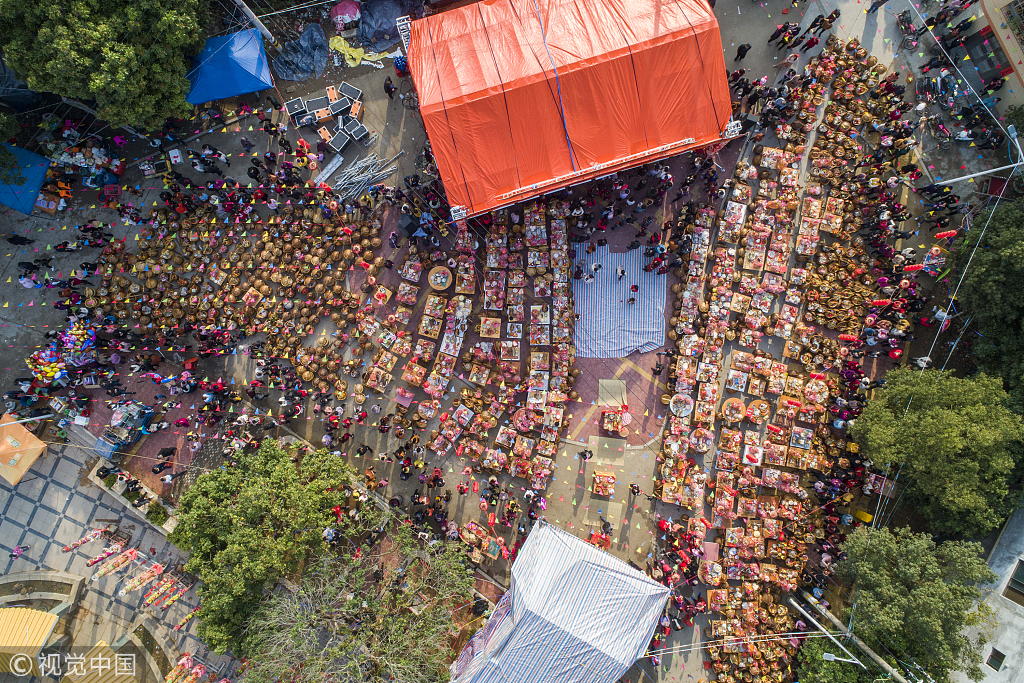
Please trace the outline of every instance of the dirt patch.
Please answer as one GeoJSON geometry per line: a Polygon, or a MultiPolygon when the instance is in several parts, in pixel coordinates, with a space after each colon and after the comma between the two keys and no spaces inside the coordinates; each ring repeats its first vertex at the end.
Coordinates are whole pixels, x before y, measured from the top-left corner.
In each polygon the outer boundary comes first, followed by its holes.
{"type": "Polygon", "coordinates": [[[71,589],[71,584],[64,582],[37,580],[32,581],[14,582],[0,585],[0,597],[16,595],[26,595],[34,593],[52,593],[64,595],[70,595],[71,589]]]}
{"type": "Polygon", "coordinates": [[[90,473],[92,472],[100,458],[97,456],[86,461],[84,466],[79,474],[78,485],[79,488],[84,488],[93,486],[92,482],[89,478],[90,473]]]}

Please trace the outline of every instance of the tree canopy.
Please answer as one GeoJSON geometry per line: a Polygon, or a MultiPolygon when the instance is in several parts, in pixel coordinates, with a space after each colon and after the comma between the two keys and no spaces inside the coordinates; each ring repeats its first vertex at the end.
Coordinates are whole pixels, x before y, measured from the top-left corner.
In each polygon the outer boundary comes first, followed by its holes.
{"type": "Polygon", "coordinates": [[[179,523],[169,539],[191,555],[184,568],[202,579],[198,632],[211,649],[223,653],[227,648],[237,653],[243,652],[242,636],[250,616],[259,608],[265,589],[271,589],[278,579],[295,575],[309,557],[318,555],[326,548],[321,531],[336,519],[331,509],[345,504],[349,496],[343,487],[352,480],[353,471],[326,450],[308,453],[297,463],[272,440],[266,440],[256,452],[239,454],[236,465],[202,474],[182,497],[178,511],[179,523]]]}
{"type": "Polygon", "coordinates": [[[448,543],[420,550],[408,527],[397,523],[372,551],[343,550],[340,556],[328,556],[307,573],[294,591],[280,591],[265,602],[251,620],[246,638],[247,651],[258,654],[245,675],[248,683],[273,683],[284,679],[293,683],[319,683],[328,679],[340,683],[402,681],[409,683],[441,683],[450,679],[447,666],[454,657],[453,645],[459,630],[452,614],[460,614],[462,623],[469,620],[472,603],[471,582],[462,551],[448,543]]]}
{"type": "Polygon", "coordinates": [[[115,125],[129,124],[149,128],[159,127],[167,116],[186,114],[191,108],[185,100],[189,85],[185,75],[203,42],[207,0],[82,0],[25,2],[21,0],[0,0],[0,47],[8,64],[33,89],[96,102],[98,117],[115,125]]]}
{"type": "MultiPolygon", "coordinates": [[[[25,178],[21,173],[17,159],[14,154],[4,146],[0,144],[0,184],[9,185],[17,185],[24,182],[25,178]]],[[[19,127],[17,120],[13,116],[0,112],[0,143],[18,134],[19,127]]]]}
{"type": "Polygon", "coordinates": [[[974,681],[984,678],[980,665],[984,636],[972,638],[964,634],[965,628],[985,625],[990,612],[977,585],[992,582],[996,577],[981,557],[981,544],[952,540],[937,545],[928,534],[916,534],[906,528],[898,529],[860,527],[850,534],[843,546],[848,558],[837,566],[837,576],[855,587],[858,606],[854,622],[854,632],[869,643],[884,644],[888,650],[909,656],[938,683],[949,683],[954,672],[962,672],[974,681]]]}
{"type": "Polygon", "coordinates": [[[972,326],[976,326],[981,335],[972,339],[974,352],[980,367],[988,373],[1002,377],[1011,396],[1011,407],[1018,413],[1024,413],[1024,296],[1024,260],[1024,200],[1002,203],[990,217],[984,214],[974,222],[979,226],[988,223],[983,236],[980,229],[972,230],[961,237],[956,245],[954,267],[965,276],[958,296],[960,305],[969,312],[972,326]]]}
{"type": "Polygon", "coordinates": [[[842,652],[825,637],[806,638],[800,646],[796,656],[797,664],[797,678],[802,683],[870,683],[874,680],[875,676],[856,665],[845,662],[825,661],[822,656],[825,652],[831,652],[841,658],[846,658],[846,654],[842,652]]]}
{"type": "Polygon", "coordinates": [[[1018,131],[1024,128],[1024,108],[1018,105],[1011,105],[1006,108],[1004,115],[1006,124],[1015,126],[1018,131]]]}
{"type": "Polygon", "coordinates": [[[996,528],[1014,507],[1019,497],[1019,491],[1011,495],[1008,479],[1015,465],[1014,457],[1022,435],[1021,419],[1006,407],[1007,395],[999,379],[980,374],[967,378],[955,378],[948,372],[929,370],[922,372],[904,367],[887,374],[887,384],[867,406],[855,423],[852,432],[859,445],[876,464],[902,464],[901,482],[906,482],[906,501],[924,516],[932,529],[945,533],[978,536],[996,528]]]}

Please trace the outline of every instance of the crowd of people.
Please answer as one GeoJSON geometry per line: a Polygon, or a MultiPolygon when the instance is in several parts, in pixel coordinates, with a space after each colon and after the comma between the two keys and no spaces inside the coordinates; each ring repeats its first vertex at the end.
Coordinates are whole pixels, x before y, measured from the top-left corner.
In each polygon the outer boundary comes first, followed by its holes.
{"type": "MultiPolygon", "coordinates": [[[[939,116],[915,101],[915,94],[892,72],[864,91],[861,109],[866,124],[863,154],[835,169],[824,180],[853,210],[845,217],[846,230],[839,235],[868,257],[854,274],[867,273],[876,299],[867,306],[858,333],[843,335],[841,363],[832,368],[837,378],[827,393],[826,415],[816,432],[822,443],[841,443],[868,403],[871,390],[885,385],[884,372],[888,366],[868,363],[879,357],[900,363],[906,343],[914,340],[915,326],[935,324],[922,314],[932,297],[921,277],[925,255],[910,245],[910,239],[958,228],[964,215],[973,208],[947,185],[919,184],[924,175],[912,153],[926,124],[939,116]],[[906,187],[922,199],[922,212],[913,212],[899,198],[906,187]]],[[[859,43],[845,44],[827,33],[841,15],[837,9],[829,15],[819,14],[804,30],[794,23],[783,24],[767,41],[790,53],[777,76],[754,77],[741,67],[729,73],[736,114],[748,117],[749,138],[757,144],[775,138],[778,145],[801,155],[811,146],[788,131],[803,129],[808,89],[839,74],[849,83],[860,80],[849,68],[848,55],[861,55],[859,43]],[[801,70],[802,52],[811,57],[801,70]]],[[[846,557],[841,548],[849,532],[862,523],[852,515],[854,499],[877,492],[870,458],[850,450],[806,470],[801,487],[784,489],[802,512],[786,523],[787,537],[803,541],[795,546],[796,559],[770,556],[785,567],[796,567],[798,579],[789,589],[802,585],[827,607],[830,594],[836,592],[835,565],[846,557]]],[[[725,554],[730,541],[701,514],[689,519],[680,513],[675,519],[658,516],[657,523],[663,539],[642,571],[673,590],[672,599],[649,646],[651,663],[658,664],[669,632],[692,625],[695,614],[714,611],[740,617],[740,596],[722,584],[712,571],[702,577],[701,567],[709,560],[707,540],[725,554]],[[702,583],[715,595],[712,601],[698,589],[702,583]]],[[[707,201],[692,200],[677,209],[675,223],[663,226],[667,258],[671,269],[688,262],[696,214],[709,210],[713,197],[732,197],[741,179],[728,177],[719,186],[710,185],[707,201]]],[[[770,656],[752,646],[749,650],[757,658],[738,667],[714,647],[710,665],[720,677],[745,676],[771,671],[771,676],[788,672],[793,660],[784,647],[770,656]]],[[[998,146],[1005,140],[984,108],[964,106],[954,111],[967,135],[983,148],[998,146]]],[[[775,623],[770,598],[765,618],[748,622],[744,616],[740,635],[761,635],[806,627],[802,621],[775,623]]],[[[759,486],[778,487],[744,467],[730,493],[738,496],[754,495],[759,486]]],[[[971,3],[947,2],[927,24],[932,27],[951,21],[971,3]]],[[[926,63],[923,71],[952,67],[945,54],[926,63]]],[[[820,245],[826,263],[842,243],[820,245]]],[[[970,24],[967,19],[949,32],[955,42],[970,24]]],[[[710,481],[707,505],[717,504],[716,481],[710,481]]],[[[989,96],[1004,85],[999,79],[985,84],[989,96]]],[[[740,561],[738,578],[747,579],[750,568],[740,561]]],[[[735,60],[742,61],[751,46],[742,45],[735,60]]],[[[931,364],[931,358],[914,359],[922,369],[931,364]]],[[[764,595],[743,598],[763,603],[764,595]]],[[[715,507],[714,514],[735,514],[715,507]]],[[[769,516],[759,507],[754,517],[769,516]]],[[[658,483],[651,498],[659,498],[658,483]]]]}
{"type": "MultiPolygon", "coordinates": [[[[69,323],[85,322],[97,331],[98,360],[72,370],[72,378],[99,370],[111,406],[134,394],[131,382],[151,381],[168,389],[156,411],[165,417],[147,430],[206,427],[220,439],[227,467],[239,450],[256,448],[269,430],[301,420],[314,419],[321,445],[339,457],[369,459],[361,481],[368,491],[378,492],[420,529],[454,541],[460,537],[450,505],[472,494],[498,527],[511,531],[510,562],[546,506],[543,495],[500,482],[496,475],[476,482],[472,465],[448,481],[421,439],[422,432],[403,411],[381,402],[358,402],[329,387],[308,385],[295,363],[276,355],[264,340],[246,344],[250,330],[230,330],[190,323],[157,331],[133,328],[128,321],[83,307],[84,288],[94,284],[98,263],[82,262],[67,279],[48,277],[52,257],[18,262],[21,286],[54,290],[69,323]],[[162,355],[132,351],[145,346],[192,350],[203,360],[244,352],[256,367],[242,391],[186,373],[161,375],[162,355]],[[270,400],[276,417],[233,411],[244,395],[257,404],[270,400]],[[183,411],[180,394],[200,393],[203,401],[195,411],[183,411]],[[404,482],[414,478],[419,485],[408,498],[397,492],[393,476],[404,482]],[[378,449],[369,446],[376,428],[378,449]]],[[[826,416],[814,430],[820,439],[843,437],[863,412],[873,389],[884,385],[884,365],[868,366],[875,358],[900,363],[906,343],[914,339],[915,320],[931,299],[916,267],[925,260],[908,239],[955,228],[972,206],[946,185],[917,185],[924,173],[910,153],[924,124],[934,116],[918,105],[894,71],[864,92],[865,150],[830,177],[834,195],[849,203],[850,213],[843,239],[821,245],[819,254],[829,256],[842,240],[867,258],[867,266],[848,277],[869,276],[877,301],[867,305],[860,330],[844,341],[842,362],[830,368],[838,379],[827,393],[826,416]],[[924,200],[917,216],[898,197],[908,187],[924,200]]],[[[560,194],[571,201],[570,258],[608,246],[612,233],[628,231],[628,251],[643,250],[646,273],[683,273],[694,257],[700,216],[715,213],[738,187],[738,180],[715,163],[719,149],[688,153],[675,174],[667,163],[653,163],[593,182],[582,192],[560,194]],[[668,207],[664,223],[657,218],[662,207],[668,207]]],[[[209,143],[188,151],[194,172],[217,177],[202,183],[174,170],[163,175],[162,206],[182,217],[204,210],[226,222],[260,219],[259,205],[276,215],[285,202],[315,207],[325,219],[370,208],[363,200],[340,205],[328,191],[303,179],[327,151],[325,143],[290,142],[286,123],[274,123],[260,110],[261,130],[280,150],[243,158],[249,184],[225,175],[219,164],[238,172],[225,154],[209,143]]],[[[808,92],[824,77],[851,72],[842,59],[857,52],[829,33],[841,16],[839,9],[815,17],[805,29],[792,21],[779,27],[767,42],[786,54],[778,74],[756,77],[740,67],[728,74],[736,114],[745,118],[749,140],[757,145],[773,139],[803,155],[809,147],[784,132],[802,127],[808,92]]],[[[845,537],[861,523],[851,515],[850,502],[873,491],[871,460],[854,452],[830,459],[827,466],[807,468],[803,487],[789,491],[804,511],[786,522],[787,536],[801,540],[797,558],[778,557],[825,606],[845,537]]],[[[711,541],[717,538],[711,518],[655,516],[660,538],[645,566],[629,563],[673,592],[649,648],[653,653],[663,648],[672,631],[694,626],[694,618],[723,606],[721,590],[700,573],[711,541]]],[[[963,135],[985,149],[1003,144],[1003,135],[983,110],[964,106],[957,111],[963,135]]],[[[91,221],[78,227],[79,237],[56,246],[58,253],[112,245],[110,225],[91,221]]],[[[411,214],[414,196],[424,196],[418,178],[409,177],[402,188],[375,188],[374,197],[411,214]]],[[[56,389],[27,378],[5,396],[9,404],[31,409],[56,389]]],[[[170,229],[128,202],[116,206],[126,224],[152,223],[163,234],[170,229]]],[[[174,451],[164,450],[151,470],[168,485],[188,470],[173,472],[174,451]]],[[[952,21],[972,3],[953,0],[928,19],[932,28],[952,21]]],[[[765,483],[750,467],[738,471],[737,492],[756,492],[765,483]]],[[[574,266],[572,279],[593,283],[603,265],[574,266]]],[[[654,504],[660,498],[657,484],[649,494],[632,483],[629,500],[635,507],[641,494],[654,504]]],[[[923,73],[938,70],[942,78],[952,64],[942,55],[924,64],[923,73]]],[[[368,494],[351,491],[353,502],[335,514],[356,514],[368,494]]],[[[341,371],[365,378],[366,361],[355,359],[341,371]]],[[[966,20],[950,28],[948,42],[959,41],[971,22],[966,20]]],[[[753,624],[750,634],[776,633],[778,623],[753,624]]],[[[332,545],[341,539],[333,526],[327,526],[322,537],[332,545]]],[[[7,240],[14,245],[31,245],[32,240],[16,234],[7,240]]],[[[611,537],[613,524],[602,517],[601,532],[611,537]]],[[[716,673],[729,673],[730,666],[715,658],[716,673]]],[[[985,84],[991,94],[1003,87],[1002,79],[985,84]]],[[[712,481],[706,504],[711,505],[719,484],[712,481]]],[[[742,45],[734,61],[741,63],[751,46],[742,45]]],[[[424,241],[436,247],[441,244],[429,229],[424,241]]],[[[198,450],[199,438],[189,433],[189,449],[198,450]]],[[[674,364],[678,352],[670,346],[666,361],[674,364]]],[[[75,405],[86,410],[90,399],[78,397],[75,405]]],[[[632,284],[630,304],[643,294],[632,284]]],[[[388,245],[396,251],[399,239],[393,232],[388,245]]],[[[254,144],[243,136],[242,143],[248,154],[254,144]]],[[[512,224],[519,224],[518,207],[512,209],[512,224]]],[[[593,454],[585,449],[580,455],[585,464],[593,454]]]]}

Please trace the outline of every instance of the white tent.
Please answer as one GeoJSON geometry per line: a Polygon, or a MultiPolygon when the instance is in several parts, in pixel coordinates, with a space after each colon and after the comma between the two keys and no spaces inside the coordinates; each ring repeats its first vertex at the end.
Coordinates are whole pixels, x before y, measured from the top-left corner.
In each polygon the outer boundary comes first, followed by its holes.
{"type": "Polygon", "coordinates": [[[483,629],[473,637],[451,668],[454,683],[604,683],[618,679],[646,651],[670,591],[623,561],[565,531],[542,522],[533,529],[512,566],[512,584],[483,629]]]}

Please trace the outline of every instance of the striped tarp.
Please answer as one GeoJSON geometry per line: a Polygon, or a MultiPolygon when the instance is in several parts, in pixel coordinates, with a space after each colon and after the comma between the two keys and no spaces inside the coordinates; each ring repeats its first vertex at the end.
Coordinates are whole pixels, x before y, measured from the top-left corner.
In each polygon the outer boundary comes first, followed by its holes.
{"type": "Polygon", "coordinates": [[[541,522],[531,532],[513,564],[511,586],[483,628],[451,668],[455,683],[606,683],[620,677],[646,650],[670,591],[614,556],[558,528],[541,522]]]}
{"type": "Polygon", "coordinates": [[[659,348],[665,344],[666,332],[665,310],[667,276],[644,272],[642,267],[651,260],[643,255],[643,248],[627,252],[613,253],[606,247],[599,247],[594,253],[578,255],[576,264],[584,269],[584,273],[592,275],[591,264],[600,263],[603,267],[592,282],[572,279],[576,313],[582,315],[576,324],[574,338],[578,356],[593,358],[621,358],[635,351],[646,352],[659,348]],[[615,271],[622,265],[627,273],[620,281],[615,271]],[[634,295],[630,289],[635,283],[640,290],[634,295]],[[637,298],[633,305],[627,303],[631,297],[637,298]]]}

